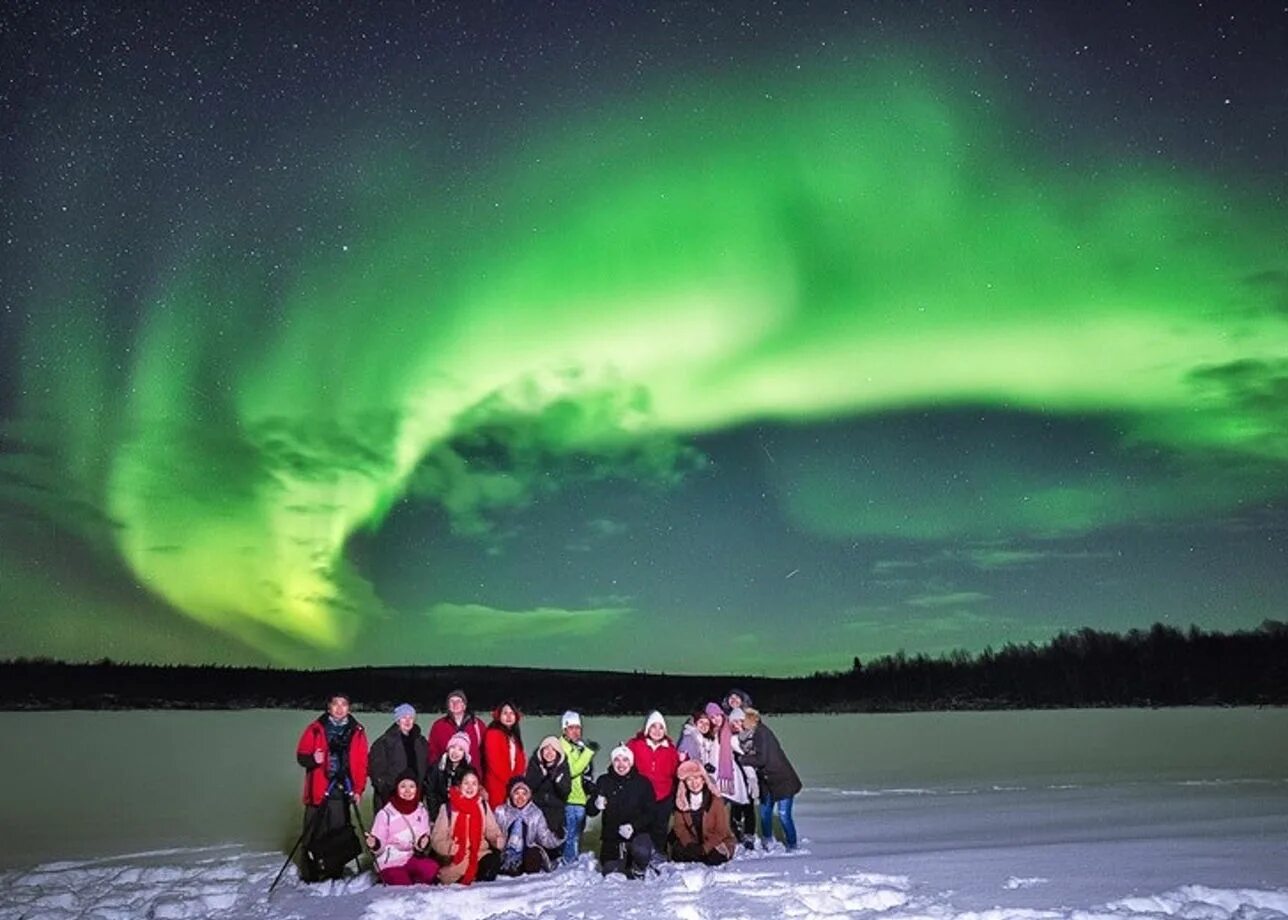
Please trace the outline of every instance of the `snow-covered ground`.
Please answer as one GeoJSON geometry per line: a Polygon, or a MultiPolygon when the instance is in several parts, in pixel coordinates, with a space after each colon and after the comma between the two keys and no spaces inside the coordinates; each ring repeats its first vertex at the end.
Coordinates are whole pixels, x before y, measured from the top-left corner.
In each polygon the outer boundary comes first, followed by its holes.
{"type": "MultiPolygon", "coordinates": [[[[1,795],[5,871],[0,872],[0,919],[243,917],[396,920],[407,918],[803,918],[870,917],[891,920],[1017,918],[1259,920],[1288,917],[1288,763],[1282,756],[1288,716],[1284,711],[1193,710],[1170,713],[1017,713],[825,718],[782,717],[774,722],[810,787],[797,802],[797,818],[804,840],[800,850],[747,853],[721,869],[668,866],[644,882],[600,878],[589,857],[550,876],[450,889],[383,889],[366,874],[337,884],[303,886],[290,870],[270,900],[265,894],[298,825],[290,809],[264,811],[260,795],[293,796],[292,771],[254,768],[262,749],[244,746],[263,732],[289,748],[280,735],[301,713],[0,714],[5,759],[19,767],[1,795]],[[205,752],[205,770],[174,786],[176,764],[157,752],[180,750],[231,731],[247,767],[230,775],[220,754],[205,752]],[[96,750],[110,779],[68,805],[57,775],[87,749],[69,742],[87,734],[106,745],[96,750]],[[145,781],[118,787],[113,771],[142,765],[151,770],[145,781]],[[155,746],[127,753],[121,745],[142,722],[155,746]],[[243,833],[230,836],[226,822],[231,811],[243,833]],[[144,810],[139,825],[120,820],[144,810]],[[66,858],[50,858],[60,840],[66,858]],[[65,740],[47,747],[45,733],[65,740]],[[34,745],[16,743],[24,730],[34,745]]],[[[599,720],[587,723],[606,743],[631,729],[631,721],[599,720]]],[[[549,727],[534,719],[533,738],[549,727]]],[[[371,716],[367,724],[383,729],[383,717],[371,716]]]]}

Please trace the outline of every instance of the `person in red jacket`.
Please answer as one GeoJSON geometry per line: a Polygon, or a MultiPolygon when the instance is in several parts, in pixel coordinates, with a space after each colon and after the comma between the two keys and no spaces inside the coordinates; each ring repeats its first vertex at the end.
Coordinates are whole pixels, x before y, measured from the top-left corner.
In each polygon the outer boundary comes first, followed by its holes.
{"type": "Polygon", "coordinates": [[[470,739],[469,764],[481,772],[485,765],[483,746],[485,726],[468,708],[468,700],[463,690],[457,689],[448,694],[446,705],[448,711],[431,725],[428,740],[430,764],[437,763],[446,752],[448,744],[454,734],[461,732],[470,739]]]}
{"type": "Polygon", "coordinates": [[[485,792],[490,803],[497,808],[507,801],[509,780],[513,777],[525,775],[526,759],[519,726],[522,714],[512,702],[507,701],[500,704],[493,712],[493,720],[485,731],[483,750],[484,767],[483,774],[485,792]]]}
{"type": "Polygon", "coordinates": [[[348,808],[351,802],[355,808],[365,790],[368,767],[368,743],[364,727],[350,713],[350,700],[346,694],[332,694],[327,704],[327,710],[305,728],[297,745],[297,761],[305,770],[303,792],[305,832],[319,834],[349,824],[348,808]]]}
{"type": "Polygon", "coordinates": [[[653,841],[655,858],[661,858],[666,852],[668,826],[674,807],[677,769],[679,764],[679,756],[676,745],[669,737],[665,720],[660,712],[652,711],[646,719],[644,729],[628,742],[627,746],[634,756],[634,763],[638,772],[651,782],[655,798],[654,813],[649,832],[653,841]]]}

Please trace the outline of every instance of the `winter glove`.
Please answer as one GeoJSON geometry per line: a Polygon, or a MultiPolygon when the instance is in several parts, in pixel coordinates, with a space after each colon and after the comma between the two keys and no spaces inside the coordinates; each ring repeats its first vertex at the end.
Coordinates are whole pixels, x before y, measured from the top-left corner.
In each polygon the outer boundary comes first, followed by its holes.
{"type": "Polygon", "coordinates": [[[628,823],[624,823],[619,826],[618,834],[625,840],[628,840],[632,837],[634,830],[632,825],[628,823]]]}
{"type": "Polygon", "coordinates": [[[704,764],[704,769],[710,774],[715,774],[716,768],[714,764],[706,763],[708,764],[704,764]]]}
{"type": "Polygon", "coordinates": [[[606,808],[607,800],[605,796],[601,794],[595,798],[595,807],[602,812],[606,808]]]}

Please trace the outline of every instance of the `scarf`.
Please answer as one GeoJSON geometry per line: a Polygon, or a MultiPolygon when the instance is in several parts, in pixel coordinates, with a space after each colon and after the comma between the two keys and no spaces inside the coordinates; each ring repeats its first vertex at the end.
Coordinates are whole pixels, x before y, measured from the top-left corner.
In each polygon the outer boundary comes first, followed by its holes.
{"type": "Polygon", "coordinates": [[[465,871],[460,880],[460,884],[469,885],[474,881],[477,873],[480,847],[483,837],[484,813],[481,798],[477,795],[471,798],[465,797],[459,787],[452,787],[449,793],[449,799],[452,811],[451,838],[457,845],[457,852],[451,857],[452,865],[465,862],[465,871]]]}
{"type": "Polygon", "coordinates": [[[410,800],[405,800],[395,792],[393,797],[389,801],[400,814],[405,815],[414,814],[421,804],[418,796],[410,800]]]}
{"type": "Polygon", "coordinates": [[[734,771],[731,737],[731,728],[727,718],[722,724],[717,738],[718,748],[716,779],[717,788],[724,797],[735,793],[734,771]]]}

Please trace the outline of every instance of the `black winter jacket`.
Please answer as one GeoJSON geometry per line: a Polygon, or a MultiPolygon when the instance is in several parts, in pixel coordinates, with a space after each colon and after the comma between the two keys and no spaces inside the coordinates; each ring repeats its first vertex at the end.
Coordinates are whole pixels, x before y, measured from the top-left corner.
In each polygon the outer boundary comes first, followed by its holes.
{"type": "Polygon", "coordinates": [[[743,755],[742,763],[756,769],[762,792],[766,789],[775,800],[789,798],[801,792],[802,783],[773,732],[762,721],[753,729],[750,750],[743,755]]]}
{"type": "Polygon", "coordinates": [[[566,758],[561,757],[553,767],[548,768],[540,761],[539,756],[534,756],[528,763],[525,775],[525,779],[531,789],[533,802],[540,808],[551,831],[557,836],[563,837],[565,831],[565,805],[571,789],[571,774],[566,758]]]}
{"type": "Polygon", "coordinates": [[[423,788],[428,773],[428,744],[419,727],[414,725],[409,733],[413,746],[415,762],[411,764],[407,763],[406,750],[401,731],[395,721],[372,745],[369,757],[369,776],[376,794],[385,802],[394,796],[397,778],[405,772],[411,772],[416,778],[419,787],[423,788]]]}
{"type": "Polygon", "coordinates": [[[633,767],[623,776],[610,768],[596,782],[598,795],[602,795],[607,801],[602,813],[600,862],[604,863],[620,859],[619,845],[623,842],[618,830],[624,824],[631,824],[634,836],[649,833],[656,808],[652,784],[633,767]]]}

